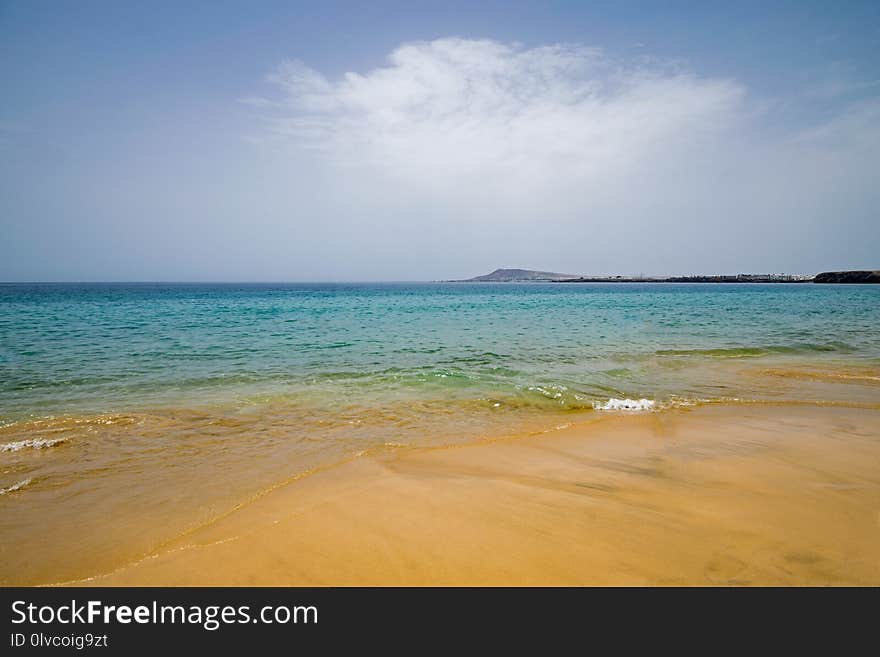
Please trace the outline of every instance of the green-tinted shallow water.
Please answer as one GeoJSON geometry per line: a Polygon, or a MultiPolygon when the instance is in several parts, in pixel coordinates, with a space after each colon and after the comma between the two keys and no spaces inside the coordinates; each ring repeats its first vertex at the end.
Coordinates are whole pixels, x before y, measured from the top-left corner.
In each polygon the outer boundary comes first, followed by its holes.
{"type": "Polygon", "coordinates": [[[115,412],[158,408],[258,404],[279,399],[315,405],[373,404],[396,399],[430,400],[451,398],[580,408],[615,396],[657,399],[778,396],[772,389],[722,380],[710,365],[732,360],[764,363],[875,366],[880,362],[880,290],[876,286],[615,284],[611,285],[531,284],[99,285],[0,285],[0,416],[5,422],[48,415],[115,412]]]}
{"type": "Polygon", "coordinates": [[[703,403],[833,404],[880,408],[880,287],[803,285],[561,284],[5,285],[0,285],[0,489],[0,582],[54,582],[145,555],[168,539],[212,519],[273,486],[321,466],[371,450],[466,442],[486,437],[543,430],[601,411],[611,400],[646,399],[651,411],[703,403]],[[70,537],[63,552],[51,548],[58,531],[70,537]]]}

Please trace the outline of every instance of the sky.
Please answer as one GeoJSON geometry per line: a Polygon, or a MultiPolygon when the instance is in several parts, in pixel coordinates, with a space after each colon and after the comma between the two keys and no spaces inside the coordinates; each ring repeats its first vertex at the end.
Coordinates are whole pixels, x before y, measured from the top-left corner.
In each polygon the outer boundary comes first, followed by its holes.
{"type": "Polygon", "coordinates": [[[880,266],[880,2],[372,2],[156,2],[144,3],[0,0],[0,281],[351,281],[460,279],[508,266],[580,274],[804,273],[880,266]]]}

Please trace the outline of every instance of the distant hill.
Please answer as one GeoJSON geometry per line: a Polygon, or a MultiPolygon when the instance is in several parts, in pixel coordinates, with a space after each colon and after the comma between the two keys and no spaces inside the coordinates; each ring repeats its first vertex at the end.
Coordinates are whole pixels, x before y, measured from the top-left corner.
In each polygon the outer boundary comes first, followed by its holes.
{"type": "Polygon", "coordinates": [[[497,269],[491,273],[464,280],[463,282],[506,282],[529,281],[554,281],[566,279],[576,278],[576,275],[521,269],[497,269]]]}

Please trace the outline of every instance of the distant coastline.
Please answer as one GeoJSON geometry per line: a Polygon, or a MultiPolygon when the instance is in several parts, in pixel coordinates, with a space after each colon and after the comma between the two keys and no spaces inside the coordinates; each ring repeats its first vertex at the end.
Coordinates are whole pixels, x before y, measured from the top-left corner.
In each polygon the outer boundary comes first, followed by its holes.
{"type": "Polygon", "coordinates": [[[732,275],[697,275],[658,277],[650,276],[582,276],[524,269],[497,269],[491,273],[467,279],[450,281],[471,283],[488,282],[547,282],[570,283],[784,283],[853,284],[880,284],[880,270],[857,270],[824,272],[814,275],[792,274],[761,274],[743,273],[732,275]]]}

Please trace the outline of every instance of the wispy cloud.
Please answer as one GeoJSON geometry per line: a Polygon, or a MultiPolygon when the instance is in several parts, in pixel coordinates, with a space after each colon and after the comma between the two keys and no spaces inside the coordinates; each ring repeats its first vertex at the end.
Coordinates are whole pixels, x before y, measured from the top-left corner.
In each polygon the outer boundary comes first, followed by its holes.
{"type": "Polygon", "coordinates": [[[607,58],[598,50],[575,45],[557,45],[530,49],[484,40],[447,39],[402,45],[391,54],[388,66],[362,74],[350,73],[332,81],[298,61],[285,62],[269,79],[284,91],[288,114],[275,120],[275,130],[321,152],[338,165],[367,167],[412,184],[456,183],[479,176],[487,183],[535,187],[562,178],[585,181],[620,173],[665,150],[698,139],[734,119],[745,92],[736,82],[702,78],[669,67],[626,66],[607,58]]]}
{"type": "Polygon", "coordinates": [[[325,171],[328,183],[321,193],[338,190],[333,219],[344,224],[355,213],[384,236],[397,231],[400,239],[420,243],[413,225],[430,230],[435,240],[423,250],[466,249],[459,238],[463,230],[484,241],[492,234],[493,244],[462,258],[485,266],[536,253],[547,266],[580,271],[620,271],[621,263],[639,261],[640,270],[675,272],[678,249],[685,245],[692,268],[711,271],[761,266],[761,262],[815,262],[817,267],[833,265],[849,247],[841,229],[858,233],[876,248],[880,233],[867,217],[880,199],[869,179],[880,163],[880,101],[869,96],[833,109],[812,125],[791,126],[772,113],[786,104],[755,97],[737,80],[700,75],[682,65],[644,57],[620,62],[597,49],[571,43],[532,48],[486,40],[443,39],[400,45],[381,68],[329,78],[300,61],[286,61],[266,78],[277,91],[268,99],[250,101],[262,109],[273,134],[300,151],[325,171]],[[786,261],[792,233],[809,234],[809,244],[786,261]]]}

